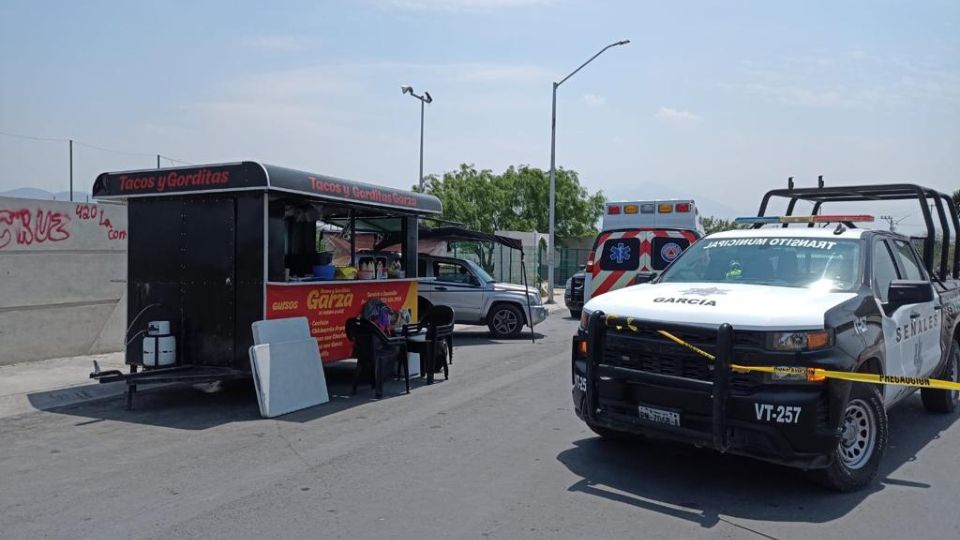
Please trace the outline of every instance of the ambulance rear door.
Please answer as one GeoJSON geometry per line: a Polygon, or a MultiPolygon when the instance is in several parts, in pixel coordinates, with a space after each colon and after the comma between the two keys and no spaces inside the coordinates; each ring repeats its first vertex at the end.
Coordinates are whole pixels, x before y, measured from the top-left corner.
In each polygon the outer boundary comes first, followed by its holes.
{"type": "Polygon", "coordinates": [[[694,231],[657,229],[626,229],[602,232],[596,240],[585,272],[584,303],[596,296],[633,284],[638,274],[662,271],[700,236],[694,231]]]}

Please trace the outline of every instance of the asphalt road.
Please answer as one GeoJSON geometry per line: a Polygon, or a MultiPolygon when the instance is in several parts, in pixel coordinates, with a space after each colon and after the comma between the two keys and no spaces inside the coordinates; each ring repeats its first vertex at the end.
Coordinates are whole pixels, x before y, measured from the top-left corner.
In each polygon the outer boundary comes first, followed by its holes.
{"type": "Polygon", "coordinates": [[[0,419],[0,538],[494,538],[959,538],[960,461],[958,416],[926,415],[915,398],[892,411],[890,445],[880,480],[865,492],[842,495],[823,491],[798,471],[666,443],[610,443],[597,438],[573,415],[569,389],[569,339],[577,323],[554,314],[540,329],[543,339],[491,342],[480,329],[460,332],[450,380],[429,387],[417,384],[410,395],[397,394],[402,386],[393,383],[386,399],[376,401],[368,390],[347,398],[349,371],[341,368],[330,373],[333,403],[273,420],[260,420],[252,390],[243,384],[212,395],[189,388],[167,388],[140,394],[136,410],[128,413],[117,398],[0,419]]]}

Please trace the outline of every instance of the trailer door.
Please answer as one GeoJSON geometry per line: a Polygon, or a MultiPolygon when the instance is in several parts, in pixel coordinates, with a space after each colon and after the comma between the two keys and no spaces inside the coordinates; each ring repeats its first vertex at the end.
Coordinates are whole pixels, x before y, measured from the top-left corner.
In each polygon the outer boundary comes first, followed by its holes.
{"type": "Polygon", "coordinates": [[[233,363],[235,352],[235,316],[236,202],[234,198],[200,198],[184,200],[181,213],[180,260],[181,325],[183,331],[183,359],[192,364],[229,366],[233,363]]]}

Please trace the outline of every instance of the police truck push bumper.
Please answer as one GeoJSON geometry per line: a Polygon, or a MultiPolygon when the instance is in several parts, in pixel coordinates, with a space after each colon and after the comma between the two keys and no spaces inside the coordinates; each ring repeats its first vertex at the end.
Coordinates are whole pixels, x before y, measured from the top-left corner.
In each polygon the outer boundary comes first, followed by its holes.
{"type": "MultiPolygon", "coordinates": [[[[612,430],[677,441],[806,469],[828,467],[838,442],[840,412],[831,410],[832,404],[843,403],[842,399],[833,399],[849,393],[849,384],[839,381],[809,385],[745,385],[750,376],[733,372],[730,367],[734,353],[734,332],[730,325],[724,324],[717,330],[715,362],[700,359],[709,365],[710,376],[698,378],[656,372],[639,366],[627,367],[610,362],[611,352],[602,353],[609,337],[603,313],[594,313],[590,318],[587,333],[574,337],[572,362],[573,396],[576,414],[588,424],[612,430]]],[[[683,364],[681,371],[691,371],[691,364],[683,364]]]]}

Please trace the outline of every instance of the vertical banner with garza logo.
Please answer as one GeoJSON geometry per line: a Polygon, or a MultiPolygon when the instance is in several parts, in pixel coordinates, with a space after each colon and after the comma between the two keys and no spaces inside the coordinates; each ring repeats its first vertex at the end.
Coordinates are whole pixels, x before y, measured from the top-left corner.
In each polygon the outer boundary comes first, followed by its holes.
{"type": "Polygon", "coordinates": [[[352,343],[346,338],[345,325],[347,319],[359,316],[365,302],[371,298],[378,298],[395,311],[405,308],[410,309],[415,321],[417,317],[417,281],[387,281],[383,282],[339,282],[324,284],[313,283],[297,284],[267,284],[267,320],[302,316],[308,319],[312,336],[317,337],[323,362],[328,363],[352,357],[352,343]]]}

